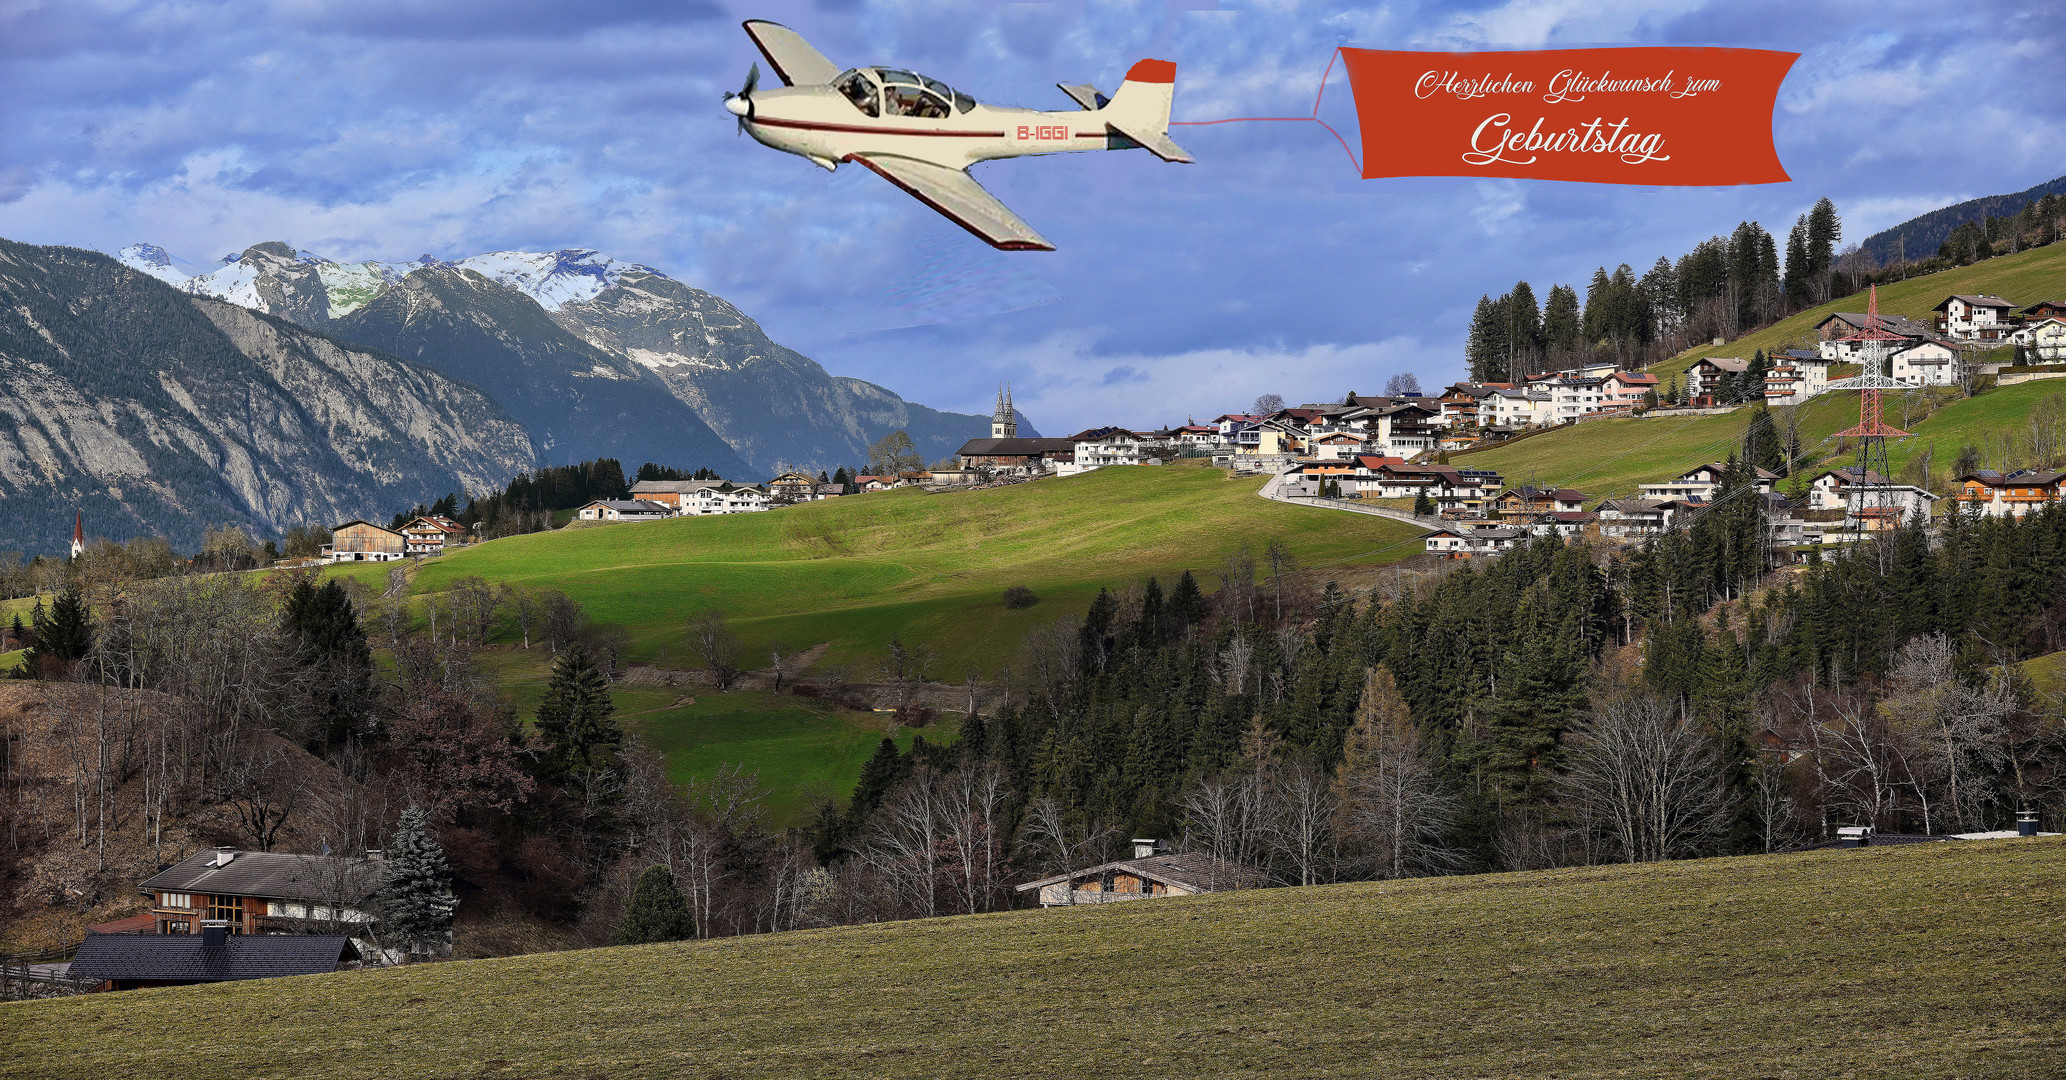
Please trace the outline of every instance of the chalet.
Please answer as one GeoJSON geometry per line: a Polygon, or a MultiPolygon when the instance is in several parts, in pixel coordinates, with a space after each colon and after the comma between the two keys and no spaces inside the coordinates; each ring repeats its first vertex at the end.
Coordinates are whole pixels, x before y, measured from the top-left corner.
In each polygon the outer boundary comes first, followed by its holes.
{"type": "Polygon", "coordinates": [[[1647,395],[1659,389],[1659,377],[1652,374],[1617,371],[1605,377],[1602,382],[1601,411],[1639,408],[1644,405],[1647,395]]]}
{"type": "Polygon", "coordinates": [[[1582,511],[1555,511],[1536,518],[1529,527],[1535,535],[1553,535],[1568,538],[1578,536],[1600,519],[1596,512],[1582,511]]]}
{"type": "Polygon", "coordinates": [[[1687,370],[1685,386],[1688,397],[1714,396],[1718,394],[1724,377],[1740,376],[1747,370],[1748,362],[1740,358],[1702,357],[1687,370]]]}
{"type": "Polygon", "coordinates": [[[2015,317],[2026,325],[2031,321],[2052,318],[2066,319],[2066,301],[2046,300],[2028,305],[2017,312],[2015,317]]]}
{"type": "Polygon", "coordinates": [[[1159,898],[1169,898],[1236,889],[1256,883],[1254,875],[1238,866],[1201,853],[1168,853],[1160,840],[1135,839],[1133,859],[1107,863],[1018,885],[1018,893],[1035,893],[1042,908],[1159,898]]]}
{"type": "Polygon", "coordinates": [[[641,480],[630,486],[629,493],[632,499],[657,503],[668,507],[676,513],[681,513],[686,502],[698,493],[712,486],[725,483],[721,480],[641,480]]]}
{"type": "Polygon", "coordinates": [[[989,438],[968,441],[956,454],[963,467],[1010,475],[1028,475],[1052,471],[1057,464],[1072,461],[1075,445],[1069,438],[989,438]]]}
{"type": "Polygon", "coordinates": [[[1440,421],[1444,427],[1474,429],[1491,419],[1486,414],[1485,403],[1501,389],[1513,389],[1509,384],[1491,384],[1457,383],[1447,388],[1438,400],[1440,421]]]}
{"type": "Polygon", "coordinates": [[[1526,485],[1505,489],[1492,499],[1491,506],[1497,509],[1501,518],[1519,524],[1529,524],[1546,515],[1557,513],[1574,513],[1583,511],[1585,503],[1591,500],[1591,495],[1569,488],[1549,489],[1526,485]]]}
{"type": "Polygon", "coordinates": [[[1804,350],[1788,350],[1772,354],[1773,365],[1767,370],[1764,389],[1766,401],[1771,404],[1798,404],[1826,391],[1829,381],[1829,371],[1835,361],[1823,358],[1820,354],[1804,350]]]}
{"type": "Polygon", "coordinates": [[[468,529],[447,517],[434,515],[415,518],[400,529],[405,541],[405,552],[412,556],[433,555],[464,543],[468,529]]]}
{"type": "Polygon", "coordinates": [[[1453,466],[1408,464],[1398,458],[1366,455],[1356,458],[1355,489],[1364,498],[1416,498],[1425,493],[1441,511],[1477,511],[1500,486],[1500,476],[1492,471],[1458,469],[1453,466]]]}
{"type": "MultiPolygon", "coordinates": [[[[1871,321],[1870,313],[1838,312],[1830,315],[1815,327],[1820,342],[1819,355],[1824,359],[1837,362],[1857,362],[1860,342],[1854,339],[1863,334],[1871,321]]],[[[1931,327],[1901,316],[1883,314],[1879,317],[1879,329],[1910,342],[1929,340],[1939,336],[1931,327]]]]}
{"type": "MultiPolygon", "coordinates": [[[[1639,485],[1641,498],[1656,501],[1695,498],[1711,502],[1726,468],[1726,463],[1714,462],[1693,469],[1670,480],[1639,485]]],[[[1761,469],[1753,469],[1756,485],[1760,492],[1771,492],[1779,478],[1777,474],[1761,469]]]]}
{"type": "Polygon", "coordinates": [[[1467,527],[1444,527],[1422,535],[1427,553],[1451,560],[1499,554],[1526,540],[1530,534],[1528,529],[1512,527],[1471,528],[1467,527]]]}
{"type": "Polygon", "coordinates": [[[191,935],[200,933],[205,922],[219,923],[233,935],[293,934],[342,930],[355,938],[362,954],[378,954],[364,928],[374,922],[369,903],[380,884],[382,865],[378,852],[359,858],[247,851],[219,846],[191,856],[141,882],[140,890],[150,897],[158,935],[191,935]]]}
{"type": "Polygon", "coordinates": [[[1410,458],[1433,449],[1437,431],[1434,422],[1440,408],[1407,402],[1377,408],[1368,408],[1349,414],[1348,421],[1357,425],[1366,433],[1366,445],[1387,455],[1410,458]]]}
{"type": "Polygon", "coordinates": [[[767,491],[772,499],[790,502],[811,501],[818,497],[820,481],[802,472],[787,472],[767,481],[767,491]]]}
{"type": "Polygon", "coordinates": [[[1982,342],[1998,342],[2015,327],[2012,313],[2016,310],[2016,305],[1997,296],[1953,294],[1932,309],[1937,313],[1936,330],[1956,340],[1982,342]]]}
{"type": "Polygon", "coordinates": [[[575,516],[577,520],[615,522],[653,520],[676,516],[674,509],[660,503],[639,499],[625,500],[593,500],[577,509],[575,516]]]}
{"type": "Polygon", "coordinates": [[[1107,426],[1085,430],[1069,437],[1068,441],[1073,445],[1073,471],[1086,471],[1104,466],[1137,465],[1154,459],[1145,457],[1142,450],[1143,441],[1139,435],[1125,428],[1107,426]]]}
{"type": "Polygon", "coordinates": [[[2024,324],[2008,337],[2012,343],[2023,347],[2023,355],[2026,360],[2038,362],[2058,360],[2066,357],[2066,317],[2049,316],[2024,324]]]}
{"type": "Polygon", "coordinates": [[[1311,440],[1311,454],[1317,459],[1335,461],[1349,461],[1359,455],[1365,443],[1364,436],[1345,431],[1339,431],[1315,437],[1311,440]]]}
{"type": "Polygon", "coordinates": [[[353,520],[333,528],[331,543],[322,546],[320,557],[325,562],[397,561],[405,557],[407,540],[401,532],[360,520],[353,520]]]}
{"type": "Polygon", "coordinates": [[[1982,516],[2018,518],[2057,502],[2061,496],[2061,481],[2066,478],[2066,473],[2051,471],[2017,471],[2005,475],[1990,469],[1961,475],[1957,480],[1958,488],[1952,496],[1955,506],[1963,512],[1982,516]]]}
{"type": "Polygon", "coordinates": [[[1814,516],[1840,512],[1847,525],[1870,530],[1894,528],[1911,521],[1929,519],[1932,505],[1939,497],[1917,486],[1896,483],[1875,472],[1849,466],[1823,470],[1808,479],[1804,494],[1804,509],[1814,516]]]}
{"type": "Polygon", "coordinates": [[[98,981],[96,989],[114,991],[316,974],[344,970],[362,959],[351,937],[342,934],[230,935],[223,926],[211,924],[198,933],[172,936],[89,933],[65,971],[68,978],[98,981]]]}
{"type": "Polygon", "coordinates": [[[888,490],[901,486],[899,478],[895,476],[869,475],[855,475],[854,482],[859,492],[876,492],[888,490]]]}
{"type": "Polygon", "coordinates": [[[1216,426],[1192,423],[1176,429],[1177,440],[1179,450],[1207,450],[1220,445],[1219,430],[1216,426]]]}
{"type": "Polygon", "coordinates": [[[1669,527],[1672,515],[1671,503],[1640,499],[1625,498],[1604,500],[1597,511],[1601,535],[1611,539],[1634,540],[1661,534],[1669,527]]]}
{"type": "Polygon", "coordinates": [[[1917,386],[1950,386],[1959,383],[1961,366],[1959,353],[1947,344],[1936,340],[1925,340],[1895,345],[1888,355],[1890,377],[1917,386]]]}

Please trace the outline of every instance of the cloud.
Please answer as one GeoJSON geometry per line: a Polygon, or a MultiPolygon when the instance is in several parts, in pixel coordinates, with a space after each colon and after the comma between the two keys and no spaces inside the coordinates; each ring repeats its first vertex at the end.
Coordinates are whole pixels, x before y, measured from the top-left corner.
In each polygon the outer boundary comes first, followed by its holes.
{"type": "MultiPolygon", "coordinates": [[[[1771,0],[1654,3],[1536,0],[1460,4],[1271,2],[982,4],[967,0],[702,2],[623,0],[606,4],[277,0],[239,4],[82,0],[0,5],[0,99],[9,102],[8,138],[0,141],[0,236],[108,248],[145,240],[205,260],[275,238],[341,258],[453,257],[493,249],[591,247],[653,266],[736,302],[777,338],[840,373],[869,378],[933,406],[986,412],[997,380],[1010,378],[1042,427],[1156,423],[1240,407],[1264,389],[1299,399],[1376,387],[1393,370],[1414,369],[1428,385],[1460,375],[1463,331],[1476,298],[1530,279],[1538,294],[1626,261],[1639,269],[1749,218],[1780,231],[1822,194],[1835,199],[1854,238],[1956,197],[2018,190],[2059,173],[2054,133],[2066,108],[2066,54],[2007,32],[2033,17],[2014,2],[1809,5],[1771,0]],[[1139,152],[1071,155],[978,165],[974,175],[1062,249],[1048,254],[996,253],[865,170],[830,173],[740,138],[717,102],[759,57],[735,23],[751,15],[794,25],[838,64],[897,61],[998,103],[1066,108],[1055,82],[1091,81],[1108,90],[1144,55],[1178,62],[1177,119],[1307,115],[1335,47],[1460,48],[1608,43],[1733,45],[1801,51],[1774,123],[1792,183],[1749,188],[1661,189],[1458,179],[1357,180],[1327,132],[1306,123],[1178,128],[1198,165],[1172,166],[1139,152]]],[[[1337,69],[1326,112],[1353,136],[1347,86],[1337,69]]]]}

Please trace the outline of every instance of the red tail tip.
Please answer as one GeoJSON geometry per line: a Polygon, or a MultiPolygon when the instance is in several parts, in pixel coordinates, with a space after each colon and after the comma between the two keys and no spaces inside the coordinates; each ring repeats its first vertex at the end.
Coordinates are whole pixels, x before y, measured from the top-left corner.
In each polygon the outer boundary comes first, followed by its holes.
{"type": "Polygon", "coordinates": [[[1125,81],[1169,84],[1174,82],[1176,66],[1172,61],[1149,59],[1143,59],[1132,66],[1125,77],[1125,81]]]}

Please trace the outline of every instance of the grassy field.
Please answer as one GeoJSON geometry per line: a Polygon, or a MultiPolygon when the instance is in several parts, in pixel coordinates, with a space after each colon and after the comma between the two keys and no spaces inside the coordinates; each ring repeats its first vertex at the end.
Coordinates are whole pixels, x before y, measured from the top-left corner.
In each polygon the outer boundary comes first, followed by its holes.
{"type": "MultiPolygon", "coordinates": [[[[1723,415],[1683,416],[1589,421],[1562,428],[1504,447],[1452,458],[1457,467],[1498,469],[1509,484],[1531,483],[1574,487],[1597,497],[1634,495],[1639,481],[1665,479],[1700,464],[1725,458],[1740,443],[1752,410],[1744,409],[1723,415]]],[[[1803,409],[1803,443],[1811,446],[1856,422],[1856,396],[1832,394],[1813,399],[1803,409]]]]}
{"type": "MultiPolygon", "coordinates": [[[[1991,294],[2025,305],[2045,299],[2066,299],[2066,244],[2054,244],[1880,287],[1880,312],[1904,316],[1930,325],[1934,320],[1933,308],[1950,294],[1991,294]]],[[[1771,352],[1814,337],[1814,326],[1834,312],[1865,312],[1868,296],[1861,292],[1800,313],[1721,346],[1701,345],[1647,369],[1667,383],[1702,356],[1750,357],[1756,348],[1771,352]]]]}
{"type": "Polygon", "coordinates": [[[1056,911],[1028,911],[725,940],[529,956],[264,982],[134,992],[0,1006],[4,1077],[809,1077],[1051,1076],[1118,1071],[1144,1076],[1427,1077],[2057,1077],[2066,1058],[2066,841],[2009,840],[1237,893],[1056,911]]]}
{"type": "MultiPolygon", "coordinates": [[[[1270,540],[1280,540],[1303,565],[1382,565],[1418,552],[1417,528],[1396,521],[1268,502],[1255,496],[1261,481],[1203,468],[1118,468],[987,491],[932,495],[908,489],[808,504],[763,514],[678,519],[544,533],[493,541],[427,562],[414,580],[417,592],[434,592],[460,576],[565,590],[597,620],[629,629],[634,660],[698,667],[686,646],[686,624],[705,608],[722,610],[744,642],[749,663],[764,664],[770,642],[800,648],[829,642],[827,661],[871,669],[892,635],[931,645],[942,658],[934,677],[957,682],[967,668],[993,670],[1013,663],[1026,630],[1085,608],[1100,586],[1118,587],[1153,573],[1168,587],[1187,568],[1213,589],[1211,571],[1244,544],[1259,557],[1270,540]],[[1031,587],[1041,602],[1019,611],[1005,608],[1000,594],[1013,584],[1031,587]]],[[[376,586],[385,581],[385,566],[339,568],[376,586]]]]}

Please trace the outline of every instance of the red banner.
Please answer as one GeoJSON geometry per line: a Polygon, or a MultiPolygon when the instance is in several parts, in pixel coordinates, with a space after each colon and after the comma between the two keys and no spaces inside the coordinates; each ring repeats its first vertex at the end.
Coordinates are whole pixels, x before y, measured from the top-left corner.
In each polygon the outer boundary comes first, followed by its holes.
{"type": "Polygon", "coordinates": [[[1343,49],[1363,137],[1364,178],[1411,176],[1480,176],[1648,185],[1714,186],[1788,181],[1773,144],[1771,122],[1779,86],[1799,54],[1734,48],[1631,47],[1532,51],[1456,53],[1343,49]]]}

